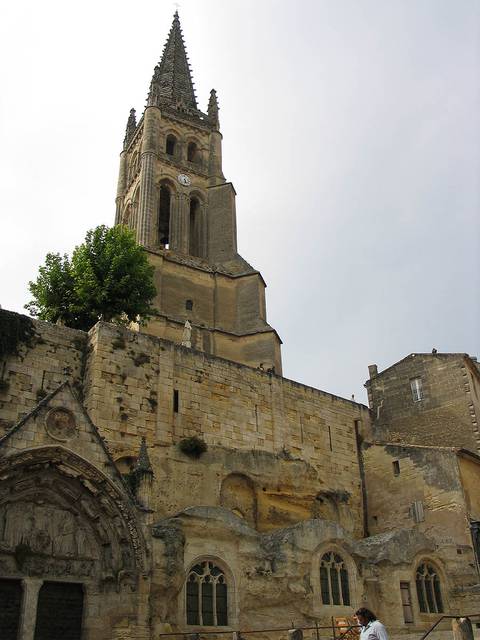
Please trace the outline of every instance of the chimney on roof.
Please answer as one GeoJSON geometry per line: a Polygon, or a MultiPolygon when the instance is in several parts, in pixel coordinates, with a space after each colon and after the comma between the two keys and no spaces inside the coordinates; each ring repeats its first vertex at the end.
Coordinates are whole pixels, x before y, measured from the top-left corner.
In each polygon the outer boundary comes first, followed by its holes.
{"type": "Polygon", "coordinates": [[[368,366],[369,375],[370,379],[371,379],[375,378],[378,374],[378,368],[376,364],[373,364],[368,366]]]}

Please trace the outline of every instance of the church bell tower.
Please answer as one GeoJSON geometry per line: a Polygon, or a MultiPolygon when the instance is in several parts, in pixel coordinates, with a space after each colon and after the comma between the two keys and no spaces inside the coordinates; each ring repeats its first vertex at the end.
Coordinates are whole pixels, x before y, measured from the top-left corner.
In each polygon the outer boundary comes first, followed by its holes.
{"type": "Polygon", "coordinates": [[[145,332],[181,343],[185,321],[189,320],[192,326],[191,346],[195,349],[254,367],[273,368],[276,373],[281,373],[281,339],[266,321],[265,282],[260,274],[237,253],[235,193],[232,183],[226,181],[222,169],[222,139],[219,122],[219,110],[216,92],[212,88],[206,113],[202,112],[198,107],[178,14],[176,11],[160,62],[155,67],[144,112],[137,124],[134,108],[130,111],[120,161],[115,223],[124,224],[135,230],[138,243],[144,246],[155,269],[156,307],[158,315],[143,328],[145,332]]]}

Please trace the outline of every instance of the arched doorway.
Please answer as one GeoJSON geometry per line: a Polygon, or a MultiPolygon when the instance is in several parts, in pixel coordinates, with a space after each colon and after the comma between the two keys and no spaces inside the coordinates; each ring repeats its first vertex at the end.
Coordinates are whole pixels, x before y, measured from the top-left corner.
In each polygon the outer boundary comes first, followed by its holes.
{"type": "MultiPolygon", "coordinates": [[[[140,572],[144,566],[144,544],[136,522],[132,503],[120,479],[115,482],[78,455],[60,446],[49,446],[25,451],[0,461],[2,488],[0,496],[0,591],[9,589],[13,603],[6,620],[15,640],[23,635],[22,625],[33,624],[29,636],[37,640],[80,640],[84,631],[93,628],[107,639],[111,634],[112,616],[118,614],[119,593],[136,591],[140,572]],[[19,588],[23,584],[20,598],[23,605],[17,607],[19,588]]],[[[121,606],[125,615],[135,615],[134,599],[126,598],[121,606]]]]}

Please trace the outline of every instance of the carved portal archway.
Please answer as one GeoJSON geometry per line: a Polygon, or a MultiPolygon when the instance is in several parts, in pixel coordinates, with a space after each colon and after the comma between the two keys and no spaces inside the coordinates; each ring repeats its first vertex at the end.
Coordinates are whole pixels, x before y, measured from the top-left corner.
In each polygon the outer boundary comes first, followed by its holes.
{"type": "Polygon", "coordinates": [[[44,576],[50,578],[65,578],[83,581],[93,581],[104,589],[111,587],[117,590],[127,585],[134,591],[140,573],[144,568],[144,545],[128,494],[99,470],[74,453],[59,446],[34,449],[0,460],[0,576],[7,577],[44,576]]]}

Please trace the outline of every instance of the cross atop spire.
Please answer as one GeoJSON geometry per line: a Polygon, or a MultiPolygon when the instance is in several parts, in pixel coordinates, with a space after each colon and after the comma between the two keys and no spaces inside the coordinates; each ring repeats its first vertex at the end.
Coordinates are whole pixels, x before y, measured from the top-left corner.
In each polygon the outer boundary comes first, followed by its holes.
{"type": "Polygon", "coordinates": [[[166,44],[164,48],[161,60],[155,68],[149,91],[148,104],[158,106],[163,103],[171,107],[197,111],[197,105],[194,88],[179,19],[178,11],[176,10],[166,44]]]}

